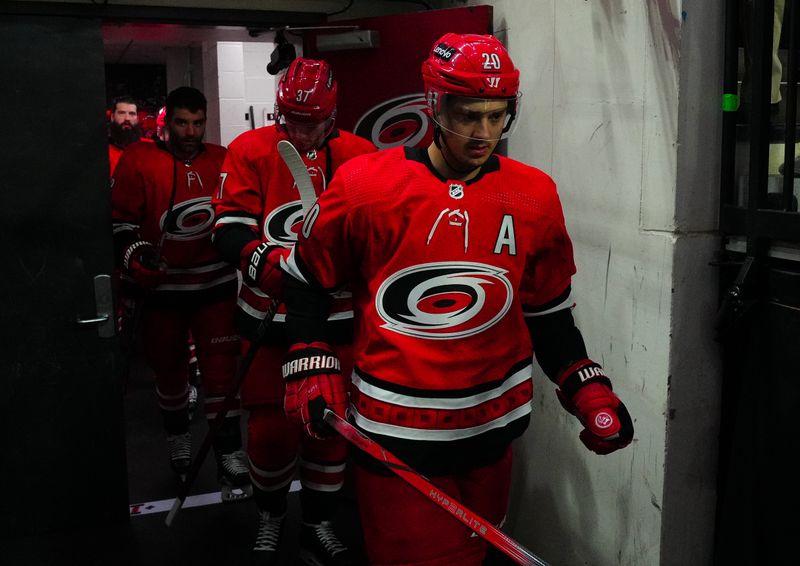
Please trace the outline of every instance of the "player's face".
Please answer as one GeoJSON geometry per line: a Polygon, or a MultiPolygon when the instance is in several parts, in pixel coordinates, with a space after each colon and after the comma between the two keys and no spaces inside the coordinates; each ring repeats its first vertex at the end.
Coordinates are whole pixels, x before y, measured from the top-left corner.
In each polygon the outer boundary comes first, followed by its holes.
{"type": "Polygon", "coordinates": [[[175,155],[180,158],[187,159],[195,155],[199,149],[204,135],[206,124],[206,116],[203,110],[193,112],[184,108],[175,108],[173,114],[166,125],[169,146],[175,155]]]}
{"type": "Polygon", "coordinates": [[[306,152],[321,146],[323,142],[328,129],[330,120],[315,124],[311,124],[296,122],[286,119],[285,125],[289,138],[299,152],[306,152]]]}
{"type": "Polygon", "coordinates": [[[116,103],[114,111],[112,115],[112,119],[116,124],[120,125],[122,129],[129,129],[138,123],[138,118],[137,107],[135,104],[125,103],[116,103]]]}
{"type": "Polygon", "coordinates": [[[439,115],[443,141],[447,145],[448,157],[456,160],[464,168],[476,168],[482,166],[488,159],[500,141],[508,117],[508,104],[507,100],[479,99],[460,97],[452,97],[447,102],[446,109],[439,115]]]}

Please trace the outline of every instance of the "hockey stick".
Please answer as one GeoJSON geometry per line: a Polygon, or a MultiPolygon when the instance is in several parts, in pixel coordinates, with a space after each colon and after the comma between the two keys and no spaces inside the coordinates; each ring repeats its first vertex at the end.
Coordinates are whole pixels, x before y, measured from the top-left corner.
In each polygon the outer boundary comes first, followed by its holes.
{"type": "MultiPolygon", "coordinates": [[[[137,339],[142,322],[144,303],[149,293],[145,290],[143,296],[134,299],[132,310],[133,310],[131,329],[129,335],[128,351],[126,355],[123,377],[123,393],[127,393],[127,388],[130,376],[132,361],[137,343],[137,339]]],[[[172,185],[169,205],[165,216],[163,225],[156,250],[154,254],[156,261],[160,260],[172,217],[176,194],[177,186],[177,161],[173,153],[172,155],[173,165],[172,185]]]]}
{"type": "MultiPolygon", "coordinates": [[[[184,503],[193,484],[232,403],[238,393],[250,367],[258,351],[269,324],[273,319],[279,305],[279,301],[273,298],[258,328],[256,337],[252,342],[237,368],[231,388],[226,397],[212,424],[207,431],[200,448],[192,462],[184,480],[180,485],[179,492],[165,520],[165,524],[169,527],[184,503]]],[[[316,198],[313,184],[306,167],[295,147],[288,140],[280,140],[278,144],[279,153],[289,169],[299,192],[301,200],[303,215],[307,213],[316,198]]]]}
{"type": "Polygon", "coordinates": [[[547,563],[526,548],[435,486],[426,478],[411,468],[334,412],[326,408],[324,412],[324,421],[347,440],[380,462],[405,481],[460,522],[522,566],[547,566],[547,563]]]}
{"type": "Polygon", "coordinates": [[[277,145],[280,154],[284,162],[289,169],[297,187],[300,197],[304,214],[308,212],[313,205],[317,197],[315,192],[313,183],[309,174],[306,166],[297,150],[291,142],[285,139],[279,141],[277,145]]]}
{"type": "Polygon", "coordinates": [[[258,336],[251,344],[241,361],[234,376],[231,388],[224,399],[222,406],[216,415],[205,435],[202,443],[186,474],[186,478],[180,485],[178,494],[165,520],[165,524],[169,527],[182,506],[212,446],[213,442],[224,423],[225,418],[237,395],[259,348],[261,340],[278,307],[279,301],[273,299],[259,327],[258,336]]]}

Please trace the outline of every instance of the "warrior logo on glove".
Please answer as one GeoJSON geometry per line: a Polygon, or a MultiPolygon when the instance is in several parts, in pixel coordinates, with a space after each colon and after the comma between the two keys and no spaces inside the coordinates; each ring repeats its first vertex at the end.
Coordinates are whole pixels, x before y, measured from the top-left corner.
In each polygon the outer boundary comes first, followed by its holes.
{"type": "Polygon", "coordinates": [[[292,360],[282,365],[282,374],[285,379],[290,376],[294,379],[305,377],[307,375],[317,374],[321,370],[333,370],[339,372],[341,371],[340,362],[336,356],[323,354],[324,355],[315,355],[292,360]]]}

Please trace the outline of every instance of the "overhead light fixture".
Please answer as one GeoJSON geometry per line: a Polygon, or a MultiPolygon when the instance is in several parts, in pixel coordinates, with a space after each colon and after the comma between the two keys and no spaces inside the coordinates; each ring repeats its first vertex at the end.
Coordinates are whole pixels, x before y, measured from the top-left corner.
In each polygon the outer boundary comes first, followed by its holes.
{"type": "Polygon", "coordinates": [[[276,46],[270,56],[270,61],[265,68],[270,75],[276,75],[281,71],[289,66],[296,57],[296,51],[294,45],[287,40],[282,30],[276,31],[274,42],[276,46]]]}
{"type": "Polygon", "coordinates": [[[316,36],[316,47],[321,52],[356,49],[371,48],[379,47],[379,32],[376,30],[356,30],[347,32],[331,34],[320,34],[316,36]]]}

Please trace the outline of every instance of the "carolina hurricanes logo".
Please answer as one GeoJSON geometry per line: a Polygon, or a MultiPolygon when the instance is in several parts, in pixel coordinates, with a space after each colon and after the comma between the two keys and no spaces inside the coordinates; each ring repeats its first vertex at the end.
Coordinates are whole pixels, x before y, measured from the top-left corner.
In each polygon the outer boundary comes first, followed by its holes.
{"type": "Polygon", "coordinates": [[[269,214],[264,223],[264,236],[267,241],[274,244],[283,245],[292,244],[296,242],[297,238],[297,234],[303,219],[303,213],[301,203],[299,200],[290,202],[276,208],[269,214]]]}
{"type": "Polygon", "coordinates": [[[354,129],[354,133],[370,140],[380,149],[385,149],[401,145],[412,147],[427,146],[432,138],[430,134],[430,121],[426,112],[427,106],[423,93],[416,93],[399,97],[385,101],[370,109],[359,119],[354,129]]]}
{"type": "Polygon", "coordinates": [[[379,288],[376,297],[376,306],[379,316],[385,321],[384,328],[401,334],[435,340],[457,338],[475,335],[495,325],[509,310],[513,296],[512,284],[504,274],[508,272],[489,265],[470,262],[440,262],[414,266],[400,271],[389,277],[379,288]]]}
{"type": "Polygon", "coordinates": [[[170,235],[170,240],[195,240],[209,236],[215,218],[210,195],[185,201],[174,205],[171,212],[165,211],[160,220],[160,224],[163,230],[170,235]],[[169,225],[164,224],[169,217],[169,225]]]}

